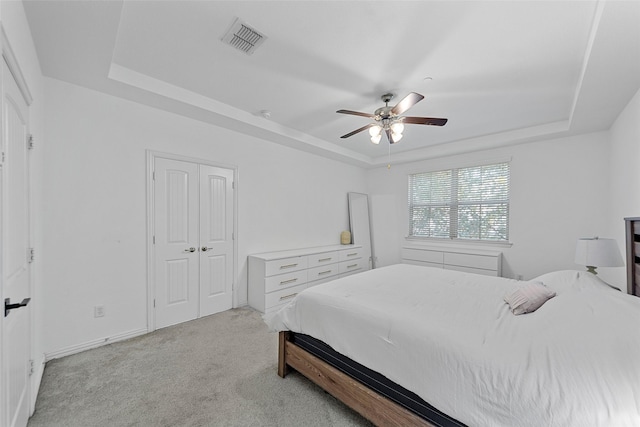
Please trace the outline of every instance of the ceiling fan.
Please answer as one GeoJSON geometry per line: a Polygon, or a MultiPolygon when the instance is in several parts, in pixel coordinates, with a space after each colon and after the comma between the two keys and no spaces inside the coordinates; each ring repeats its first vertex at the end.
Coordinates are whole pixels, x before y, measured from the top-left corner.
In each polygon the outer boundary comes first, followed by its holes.
{"type": "Polygon", "coordinates": [[[441,126],[445,125],[448,119],[444,118],[410,117],[400,115],[424,98],[424,96],[415,92],[411,92],[393,107],[388,106],[389,101],[395,96],[390,93],[386,93],[381,96],[382,101],[385,102],[385,106],[377,109],[373,114],[341,109],[336,112],[339,113],[367,117],[373,119],[373,122],[369,124],[344,135],[340,138],[347,138],[368,129],[371,137],[371,141],[375,144],[379,144],[383,130],[390,144],[398,143],[403,136],[404,124],[416,124],[441,126]]]}

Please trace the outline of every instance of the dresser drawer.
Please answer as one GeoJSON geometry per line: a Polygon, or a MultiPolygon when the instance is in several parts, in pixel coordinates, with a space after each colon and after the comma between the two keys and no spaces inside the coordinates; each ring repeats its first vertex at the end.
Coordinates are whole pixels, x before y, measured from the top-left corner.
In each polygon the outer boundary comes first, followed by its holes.
{"type": "Polygon", "coordinates": [[[363,252],[361,247],[357,248],[353,248],[339,251],[339,260],[342,261],[352,260],[354,259],[361,258],[363,252]]]}
{"type": "Polygon", "coordinates": [[[424,262],[431,263],[436,263],[442,265],[444,262],[444,253],[440,251],[435,251],[418,249],[408,248],[402,248],[402,258],[408,260],[424,262]]]}
{"type": "Polygon", "coordinates": [[[326,252],[317,254],[309,255],[308,258],[308,268],[330,264],[336,263],[340,261],[338,251],[333,251],[331,252],[326,252]]]}
{"type": "Polygon", "coordinates": [[[334,276],[339,274],[339,263],[334,263],[334,264],[316,267],[308,270],[307,280],[309,282],[329,277],[334,276]]]}
{"type": "Polygon", "coordinates": [[[292,299],[299,293],[307,287],[306,283],[298,286],[291,287],[273,292],[265,295],[265,311],[269,310],[269,308],[274,306],[283,304],[288,302],[292,299]]]}
{"type": "Polygon", "coordinates": [[[328,277],[321,279],[307,282],[307,289],[318,285],[332,281],[342,276],[338,275],[337,275],[335,276],[328,277]]]}
{"type": "Polygon", "coordinates": [[[306,283],[308,274],[307,270],[301,270],[269,277],[265,278],[265,293],[269,293],[276,290],[283,289],[302,284],[306,283]]]}
{"type": "Polygon", "coordinates": [[[339,264],[339,274],[357,272],[361,271],[365,269],[365,260],[361,258],[357,258],[359,259],[344,261],[339,264]]]}
{"type": "Polygon", "coordinates": [[[444,264],[447,265],[491,270],[496,270],[496,257],[471,254],[451,253],[444,253],[444,264]]]}
{"type": "Polygon", "coordinates": [[[301,256],[297,257],[284,258],[265,262],[265,276],[268,277],[274,275],[306,269],[307,267],[307,256],[301,256]]]}

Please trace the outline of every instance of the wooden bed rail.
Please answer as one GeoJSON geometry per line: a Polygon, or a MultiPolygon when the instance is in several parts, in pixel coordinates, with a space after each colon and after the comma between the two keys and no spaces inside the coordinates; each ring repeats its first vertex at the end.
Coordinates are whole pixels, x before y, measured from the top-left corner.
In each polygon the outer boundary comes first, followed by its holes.
{"type": "Polygon", "coordinates": [[[295,370],[315,383],[326,391],[373,423],[377,426],[431,427],[435,426],[412,412],[374,391],[363,384],[311,354],[290,341],[291,335],[289,331],[281,331],[279,335],[278,375],[284,378],[291,368],[295,370]]]}

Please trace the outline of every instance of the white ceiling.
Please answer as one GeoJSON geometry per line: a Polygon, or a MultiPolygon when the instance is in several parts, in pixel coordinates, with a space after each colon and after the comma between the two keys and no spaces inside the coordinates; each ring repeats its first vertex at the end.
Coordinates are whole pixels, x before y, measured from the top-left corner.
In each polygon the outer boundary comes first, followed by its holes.
{"type": "Polygon", "coordinates": [[[369,123],[366,117],[335,114],[339,108],[371,113],[383,104],[379,96],[389,91],[397,95],[391,105],[413,90],[426,96],[405,115],[449,118],[445,127],[407,125],[402,142],[391,146],[392,160],[398,162],[433,157],[551,137],[608,129],[640,86],[640,0],[627,1],[328,1],[25,1],[25,8],[44,75],[253,135],[362,166],[386,164],[389,146],[384,141],[379,145],[371,144],[366,131],[344,140],[340,136],[369,123]],[[252,56],[221,43],[222,37],[237,17],[269,37],[252,56]],[[271,113],[269,120],[260,116],[263,109],[271,113]]]}

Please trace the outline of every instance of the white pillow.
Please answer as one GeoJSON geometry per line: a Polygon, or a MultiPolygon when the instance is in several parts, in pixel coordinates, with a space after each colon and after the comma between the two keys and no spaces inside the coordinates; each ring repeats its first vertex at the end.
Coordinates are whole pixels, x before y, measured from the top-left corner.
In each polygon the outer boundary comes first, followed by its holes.
{"type": "Polygon", "coordinates": [[[601,290],[608,291],[612,289],[597,276],[586,271],[570,270],[563,270],[548,273],[541,275],[531,281],[540,282],[560,295],[569,292],[580,292],[594,290],[601,290]]]}
{"type": "Polygon", "coordinates": [[[503,300],[509,305],[511,310],[514,315],[526,314],[535,311],[551,298],[557,295],[555,292],[549,289],[541,283],[537,282],[527,282],[514,291],[505,295],[503,300]]]}

